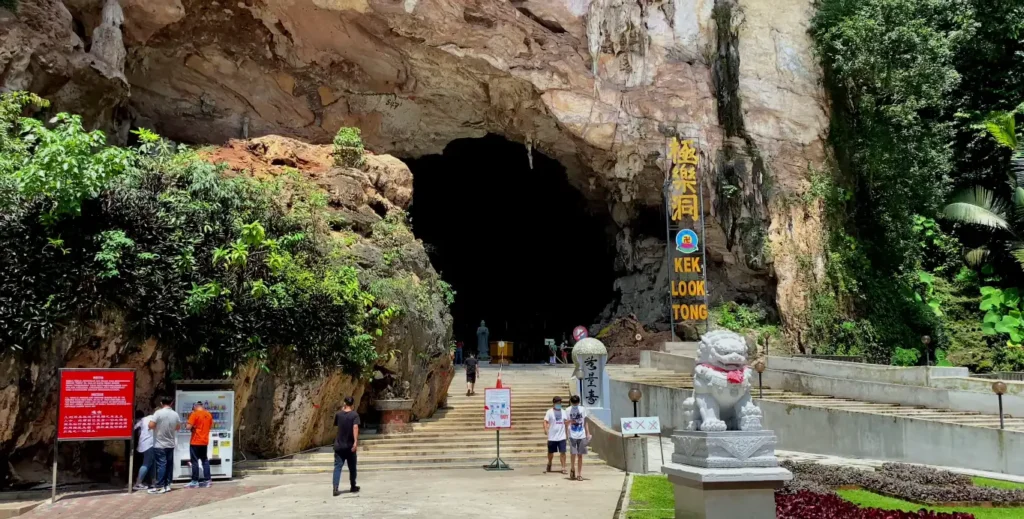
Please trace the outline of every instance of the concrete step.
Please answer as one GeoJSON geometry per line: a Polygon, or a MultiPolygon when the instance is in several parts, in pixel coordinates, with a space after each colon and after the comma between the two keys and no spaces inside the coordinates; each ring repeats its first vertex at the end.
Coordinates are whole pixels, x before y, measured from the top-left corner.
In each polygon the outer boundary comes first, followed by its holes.
{"type": "MultiPolygon", "coordinates": [[[[404,442],[396,440],[387,442],[380,440],[362,446],[361,452],[375,453],[414,451],[428,449],[437,450],[435,442],[418,441],[414,442],[404,442]]],[[[502,439],[501,444],[503,453],[507,445],[509,449],[521,448],[537,449],[546,447],[546,437],[509,440],[502,439]]],[[[460,440],[454,449],[467,450],[494,449],[496,442],[494,438],[488,439],[476,439],[464,441],[460,440]]],[[[303,458],[308,459],[311,455],[303,458]]]]}

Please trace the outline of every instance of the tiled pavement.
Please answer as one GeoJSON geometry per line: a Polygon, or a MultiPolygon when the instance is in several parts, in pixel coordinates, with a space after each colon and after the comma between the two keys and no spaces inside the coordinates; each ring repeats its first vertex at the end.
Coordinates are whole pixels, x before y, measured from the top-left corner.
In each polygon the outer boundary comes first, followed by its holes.
{"type": "Polygon", "coordinates": [[[214,483],[212,487],[205,489],[184,489],[176,485],[171,492],[160,495],[149,495],[145,491],[128,494],[124,491],[99,491],[59,496],[56,505],[44,504],[19,517],[26,519],[44,519],[63,518],[86,519],[147,519],[237,497],[268,488],[273,486],[252,486],[237,482],[214,483]]]}

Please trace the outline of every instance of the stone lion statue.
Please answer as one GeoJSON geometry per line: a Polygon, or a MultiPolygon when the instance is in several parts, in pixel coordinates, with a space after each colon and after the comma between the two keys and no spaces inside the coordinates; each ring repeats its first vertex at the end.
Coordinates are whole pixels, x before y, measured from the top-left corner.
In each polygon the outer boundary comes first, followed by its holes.
{"type": "Polygon", "coordinates": [[[699,343],[697,362],[694,372],[694,395],[683,402],[685,430],[698,431],[724,431],[728,430],[757,431],[762,429],[762,412],[752,401],[750,394],[752,371],[747,365],[747,346],[743,337],[735,332],[724,330],[714,330],[704,335],[699,343]]]}

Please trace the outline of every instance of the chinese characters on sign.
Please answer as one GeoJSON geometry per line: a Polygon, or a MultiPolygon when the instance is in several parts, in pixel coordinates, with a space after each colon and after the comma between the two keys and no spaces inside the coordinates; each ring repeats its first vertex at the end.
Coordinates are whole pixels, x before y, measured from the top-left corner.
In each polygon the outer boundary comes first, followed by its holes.
{"type": "Polygon", "coordinates": [[[595,355],[586,355],[581,357],[581,367],[582,373],[581,384],[581,398],[588,406],[595,407],[601,407],[602,397],[601,398],[602,384],[600,371],[601,367],[601,360],[599,356],[595,355]]]}
{"type": "Polygon", "coordinates": [[[486,388],[485,393],[485,429],[504,429],[511,428],[511,389],[507,388],[486,388]]]}
{"type": "Polygon", "coordinates": [[[130,439],[132,435],[135,381],[134,370],[78,370],[66,369],[60,371],[60,392],[58,434],[58,440],[125,439],[130,439]]]}
{"type": "Polygon", "coordinates": [[[704,246],[703,198],[698,175],[700,163],[698,149],[694,147],[693,141],[672,137],[669,146],[669,164],[670,170],[665,189],[668,219],[667,226],[671,265],[670,276],[670,291],[673,324],[689,321],[704,320],[708,318],[704,246]]]}

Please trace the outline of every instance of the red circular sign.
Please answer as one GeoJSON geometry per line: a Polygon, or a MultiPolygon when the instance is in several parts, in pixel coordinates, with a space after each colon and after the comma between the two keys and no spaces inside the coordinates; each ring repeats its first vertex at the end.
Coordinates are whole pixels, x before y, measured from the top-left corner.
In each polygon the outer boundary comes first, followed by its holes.
{"type": "Polygon", "coordinates": [[[586,328],[582,326],[578,326],[573,330],[572,335],[573,339],[577,342],[587,337],[588,333],[586,328]]]}

